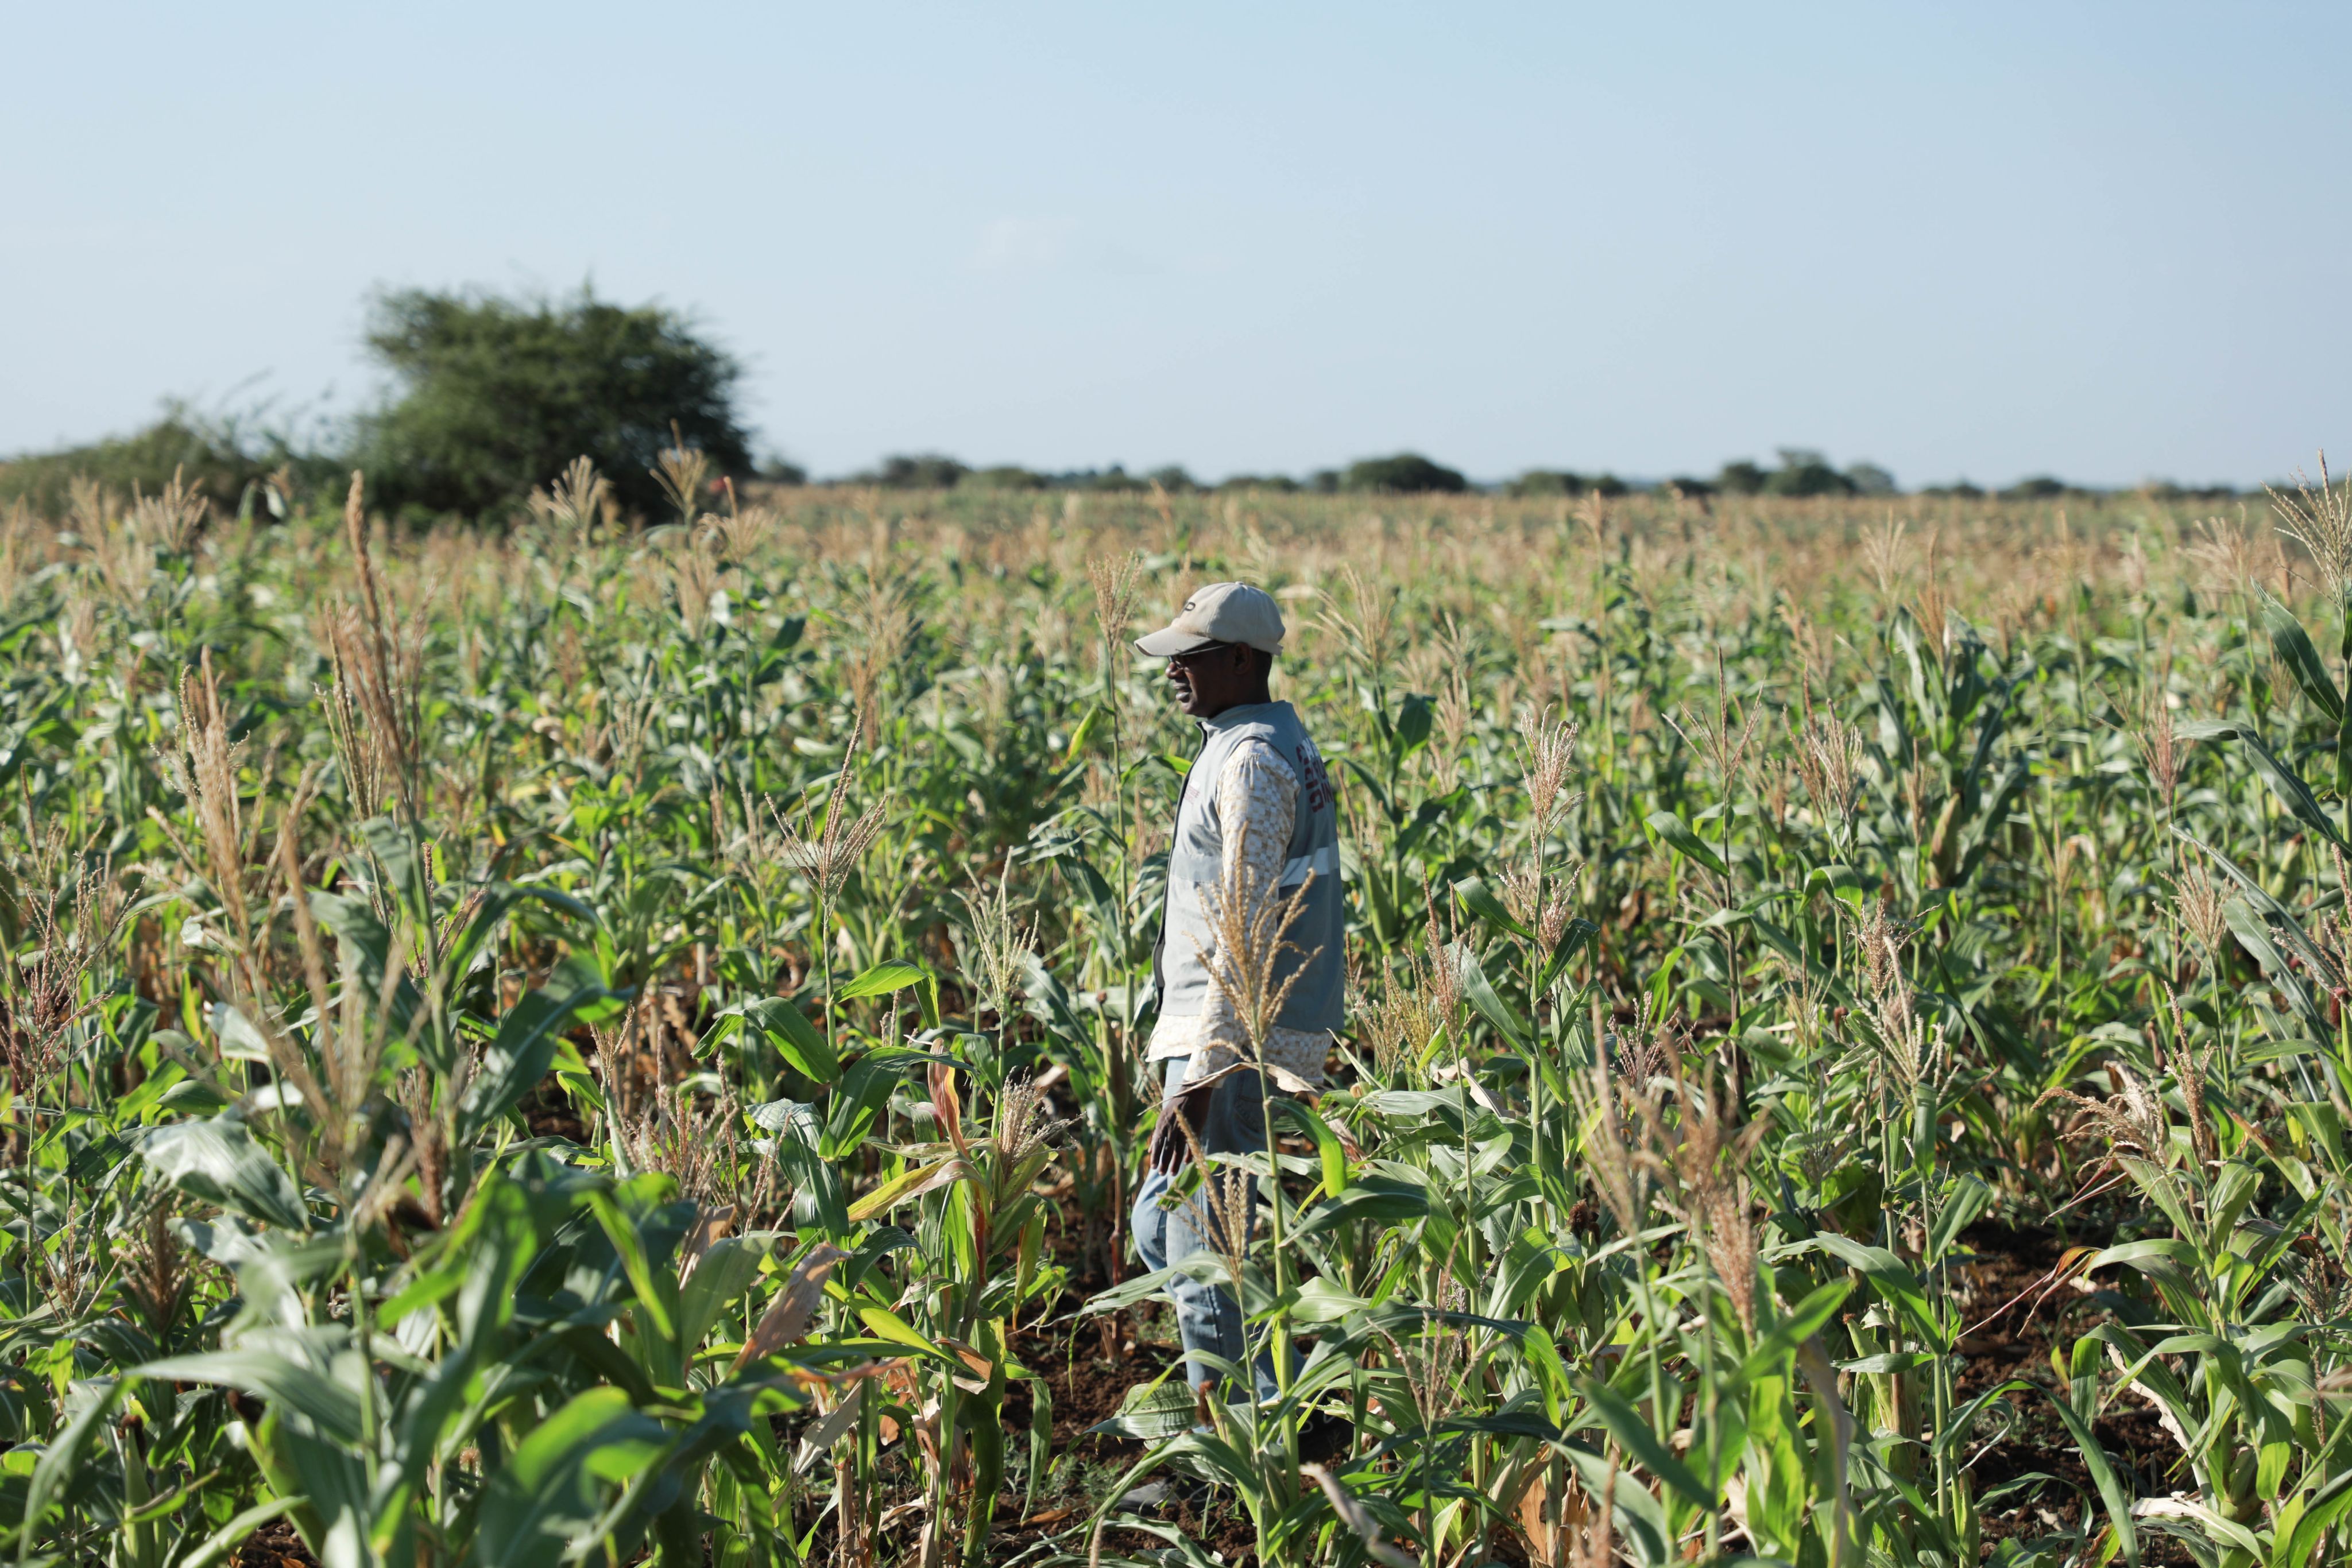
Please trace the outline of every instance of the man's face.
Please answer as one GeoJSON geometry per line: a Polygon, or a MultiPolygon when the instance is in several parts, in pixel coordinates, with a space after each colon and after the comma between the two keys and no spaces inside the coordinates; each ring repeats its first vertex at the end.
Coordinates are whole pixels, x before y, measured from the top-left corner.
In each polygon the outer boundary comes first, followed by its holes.
{"type": "Polygon", "coordinates": [[[1251,661],[1249,650],[1240,645],[1217,644],[1168,659],[1166,675],[1180,711],[1193,718],[1211,717],[1245,698],[1251,661]]]}

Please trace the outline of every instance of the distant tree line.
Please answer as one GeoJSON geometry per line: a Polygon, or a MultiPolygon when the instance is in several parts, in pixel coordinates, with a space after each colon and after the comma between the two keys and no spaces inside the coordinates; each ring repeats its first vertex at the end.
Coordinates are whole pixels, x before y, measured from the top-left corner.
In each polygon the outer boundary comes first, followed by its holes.
{"type": "MultiPolygon", "coordinates": [[[[974,467],[939,454],[890,456],[871,469],[845,476],[840,483],[910,489],[1137,491],[1159,486],[1170,493],[1244,490],[1319,494],[1440,495],[1485,490],[1514,498],[1618,497],[1642,490],[1671,489],[1694,498],[1719,495],[1743,497],[1891,496],[1902,493],[1893,474],[1876,464],[1858,461],[1840,469],[1812,449],[1782,448],[1772,469],[1745,458],[1725,464],[1712,478],[1681,476],[1657,481],[1629,481],[1610,473],[1585,474],[1560,468],[1534,467],[1496,486],[1474,486],[1462,472],[1412,453],[1360,460],[1342,468],[1313,471],[1303,480],[1287,476],[1241,474],[1208,485],[1195,480],[1182,466],[1167,466],[1133,476],[1120,466],[1055,473],[1012,465],[974,467]]],[[[1921,488],[1921,495],[2027,500],[2096,492],[2044,476],[2027,478],[1994,492],[1964,481],[1921,488]]],[[[2229,486],[2189,488],[2160,481],[2138,488],[2164,498],[2218,497],[2236,494],[2229,486]]],[[[804,483],[807,476],[793,469],[789,482],[804,483]]]]}
{"type": "MultiPolygon", "coordinates": [[[[60,514],[78,477],[117,490],[156,490],[179,472],[229,507],[250,505],[268,477],[319,487],[362,465],[378,504],[413,516],[495,518],[510,514],[575,457],[587,455],[611,481],[625,509],[657,516],[664,499],[649,470],[674,442],[705,453],[716,484],[755,477],[780,484],[809,483],[807,470],[777,455],[755,462],[736,403],[742,366],[688,317],[657,304],[622,307],[583,289],[572,297],[512,299],[483,292],[389,291],[373,300],[365,342],[391,382],[381,402],[320,435],[299,440],[264,419],[207,416],[179,403],[135,435],[0,463],[0,505],[16,499],[60,514]]],[[[1685,496],[1864,497],[1897,494],[1895,476],[1869,461],[1835,466],[1818,450],[1786,447],[1769,469],[1748,458],[1727,463],[1710,478],[1685,476],[1647,483],[1556,467],[1534,467],[1496,486],[1475,486],[1462,471],[1409,451],[1293,476],[1242,474],[1205,485],[1179,465],[1130,473],[1122,465],[1055,472],[1006,464],[976,467],[939,453],[898,455],[834,482],[898,489],[1184,493],[1210,489],[1358,495],[1451,495],[1483,489],[1512,497],[1605,497],[1666,486],[1685,496]]],[[[2047,476],[2027,478],[1997,493],[2019,500],[2061,496],[2074,487],[2047,476]]],[[[2147,486],[2164,497],[2229,495],[2227,486],[2191,491],[2168,484],[2147,486]]],[[[1964,480],[1920,493],[1978,497],[1988,493],[1964,480]]]]}

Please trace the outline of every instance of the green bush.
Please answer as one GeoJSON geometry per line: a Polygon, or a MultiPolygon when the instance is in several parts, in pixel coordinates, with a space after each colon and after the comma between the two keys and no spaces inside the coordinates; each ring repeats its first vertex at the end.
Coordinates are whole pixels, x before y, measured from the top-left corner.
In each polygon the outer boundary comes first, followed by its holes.
{"type": "Polygon", "coordinates": [[[1605,497],[1618,497],[1631,493],[1632,486],[1611,473],[1590,477],[1571,471],[1537,468],[1527,471],[1503,486],[1503,494],[1510,497],[1579,497],[1591,493],[1605,497]]]}
{"type": "Polygon", "coordinates": [[[950,489],[973,472],[968,465],[956,459],[936,453],[887,455],[877,468],[852,476],[850,483],[874,485],[888,488],[919,489],[950,489]]]}
{"type": "Polygon", "coordinates": [[[2047,476],[2035,476],[2022,479],[2000,492],[2002,499],[2052,499],[2067,493],[2069,486],[2059,479],[2047,476]]]}
{"type": "Polygon", "coordinates": [[[44,516],[66,516],[72,485],[77,478],[93,481],[118,496],[158,493],[178,475],[225,511],[236,509],[247,487],[289,457],[274,442],[251,451],[230,425],[198,415],[182,405],[167,405],[163,417],[136,434],[0,463],[0,505],[21,500],[44,516]]]}
{"type": "Polygon", "coordinates": [[[1390,494],[1460,493],[1468,488],[1465,475],[1415,454],[1404,453],[1382,458],[1366,459],[1352,463],[1339,477],[1339,489],[1390,494]]]}
{"type": "Polygon", "coordinates": [[[1741,496],[1752,496],[1763,492],[1769,475],[1752,460],[1742,459],[1726,463],[1719,471],[1715,486],[1724,493],[1741,496]]]}
{"type": "Polygon", "coordinates": [[[1865,461],[1849,465],[1843,476],[1853,486],[1854,493],[1865,496],[1886,496],[1899,493],[1895,479],[1890,471],[1880,465],[1865,461]]]}
{"type": "Polygon", "coordinates": [[[1571,471],[1537,468],[1528,470],[1504,486],[1504,493],[1512,497],[1563,497],[1581,496],[1589,487],[1589,482],[1582,476],[1571,471]]]}
{"type": "Polygon", "coordinates": [[[1785,448],[1780,451],[1780,467],[1764,477],[1762,490],[1767,495],[1797,497],[1855,493],[1856,482],[1831,466],[1820,453],[1805,449],[1785,448]]]}
{"type": "Polygon", "coordinates": [[[379,296],[366,342],[398,382],[397,396],[360,421],[355,461],[370,470],[373,492],[386,507],[479,517],[509,508],[577,457],[586,455],[610,479],[623,506],[655,514],[665,505],[650,469],[675,437],[708,455],[715,476],[747,476],[752,463],[733,404],[740,367],[733,358],[698,335],[685,317],[658,306],[626,308],[597,299],[585,288],[570,300],[514,301],[488,295],[407,290],[379,296]]]}

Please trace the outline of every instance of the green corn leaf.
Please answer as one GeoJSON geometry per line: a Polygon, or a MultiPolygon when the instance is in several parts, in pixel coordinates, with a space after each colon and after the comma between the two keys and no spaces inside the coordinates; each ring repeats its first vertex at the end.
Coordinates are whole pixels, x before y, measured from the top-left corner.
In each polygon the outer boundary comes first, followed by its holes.
{"type": "Polygon", "coordinates": [[[2352,1469],[2336,1472],[2305,1505],[2304,1512],[2294,1521],[2285,1552],[2274,1554],[2271,1562],[2284,1568],[2301,1568],[2313,1561],[2322,1536],[2342,1520],[2352,1504],[2352,1469]]]}
{"type": "Polygon", "coordinates": [[[766,1041],[796,1071],[816,1082],[830,1085],[841,1077],[841,1068],[832,1047],[793,1002],[780,997],[747,999],[725,1009],[697,1047],[697,1054],[706,1054],[747,1024],[760,1030],[766,1041]]]}
{"type": "Polygon", "coordinates": [[[679,1293],[679,1343],[688,1347],[698,1346],[721,1311],[739,1300],[759,1276],[761,1266],[770,1250],[766,1241],[740,1236],[718,1240],[696,1261],[679,1293]]]}
{"type": "Polygon", "coordinates": [[[1713,1509],[1717,1502],[1696,1474],[1672,1454],[1631,1404],[1610,1386],[1592,1378],[1579,1378],[1576,1385],[1622,1448],[1645,1469],[1694,1506],[1703,1510],[1713,1509]]]}
{"type": "Polygon", "coordinates": [[[1053,1402],[1050,1383],[1044,1377],[1032,1376],[1028,1381],[1033,1403],[1029,1441],[1029,1460],[1027,1484],[1024,1498],[1024,1516],[1034,1509],[1037,1490],[1051,1467],[1053,1427],[1053,1402]]]}
{"type": "Polygon", "coordinates": [[[1084,1317],[1116,1312],[1159,1296],[1165,1291],[1177,1272],[1174,1269],[1164,1269],[1133,1277],[1118,1285],[1088,1298],[1078,1309],[1077,1316],[1084,1317]]]}
{"type": "Polygon", "coordinates": [[[1817,885],[1826,890],[1831,895],[1858,913],[1870,890],[1861,874],[1853,868],[1843,864],[1831,864],[1813,868],[1807,876],[1808,891],[1817,885]]]}
{"type": "Polygon", "coordinates": [[[339,1444],[358,1444],[362,1434],[360,1398],[355,1389],[286,1355],[268,1350],[238,1349],[166,1358],[146,1364],[137,1370],[140,1376],[231,1386],[270,1400],[304,1417],[326,1438],[339,1444]]]}
{"type": "Polygon", "coordinates": [[[644,1316],[644,1324],[663,1340],[676,1342],[675,1288],[666,1277],[657,1276],[636,1225],[607,1191],[588,1194],[588,1204],[618,1257],[635,1292],[635,1306],[644,1316]]]}
{"type": "Polygon", "coordinates": [[[68,693],[60,692],[38,707],[30,717],[16,726],[0,728],[0,785],[11,781],[22,767],[34,742],[45,737],[60,742],[69,741],[75,733],[73,727],[61,716],[67,707],[68,693]]]}
{"type": "Polygon", "coordinates": [[[835,994],[838,1000],[851,1000],[893,993],[909,987],[918,987],[918,998],[926,1028],[940,1028],[939,996],[939,977],[929,967],[908,959],[893,959],[876,964],[842,987],[835,994]]]}
{"type": "Polygon", "coordinates": [[[1539,1324],[1531,1324],[1521,1337],[1522,1353],[1528,1364],[1536,1370],[1548,1417],[1556,1427],[1565,1421],[1566,1400],[1573,1389],[1573,1382],[1550,1334],[1539,1324]]]}
{"type": "Polygon", "coordinates": [[[2059,1393],[2021,1381],[2013,1385],[2043,1395],[2066,1427],[2095,1485],[2126,1563],[2137,1568],[2139,1553],[2130,1500],[2086,1420],[2059,1393]]]}
{"type": "Polygon", "coordinates": [[[1946,1184],[1942,1203],[1929,1239],[1928,1260],[1942,1260],[1957,1244],[1958,1236],[1984,1214],[1993,1202],[1996,1195],[1989,1185],[1974,1175],[1963,1175],[1946,1184]]]}
{"type": "Polygon", "coordinates": [[[1832,1281],[1812,1291],[1759,1338],[1733,1377],[1731,1387],[1742,1388],[1767,1375],[1780,1375],[1799,1346],[1821,1330],[1851,1293],[1854,1282],[1850,1278],[1832,1281]]]}
{"type": "Polygon", "coordinates": [[[100,1432],[128,1389],[127,1381],[117,1379],[90,1391],[86,1401],[40,1454],[29,1480],[18,1542],[18,1563],[30,1563],[34,1540],[50,1501],[67,1490],[79,1472],[85,1450],[100,1432]]]}
{"type": "Polygon", "coordinates": [[[2184,1519],[2196,1524],[2213,1542],[2231,1552],[2242,1554],[2237,1560],[2246,1562],[2259,1561],[2263,1552],[2260,1541],[2242,1525],[2223,1517],[2195,1499],[2181,1497],[2165,1497],[2144,1500],[2135,1511],[2145,1517],[2184,1519]]]}
{"type": "Polygon", "coordinates": [[[2350,848],[2299,773],[2272,752],[2252,727],[2230,721],[2200,721],[2179,725],[2177,734],[2186,739],[2238,739],[2248,748],[2274,796],[2298,820],[2319,834],[2325,842],[2342,848],[2350,848]]]}
{"type": "Polygon", "coordinates": [[[1050,857],[1057,873],[1085,904],[1094,923],[1097,937],[1109,956],[1115,956],[1123,925],[1118,894],[1106,877],[1073,845],[1050,857]]]}
{"type": "Polygon", "coordinates": [[[553,887],[496,883],[482,890],[472,915],[442,955],[446,973],[460,977],[469,973],[509,915],[524,902],[539,901],[583,923],[593,923],[595,912],[579,901],[553,887]]]}
{"type": "Polygon", "coordinates": [[[2175,827],[2174,835],[2208,857],[2240,889],[2246,901],[2297,954],[2321,974],[2338,974],[2337,963],[2312,940],[2297,919],[2230,857],[2184,830],[2175,827]]]}
{"type": "Polygon", "coordinates": [[[356,967],[364,995],[373,1002],[388,998],[385,1009],[391,1035],[414,1041],[434,1070],[446,1074],[455,1071],[457,1063],[446,1051],[442,1035],[424,1024],[424,995],[406,973],[394,966],[392,936],[362,895],[316,892],[309,894],[309,904],[317,920],[337,937],[346,967],[356,967]]]}
{"type": "Polygon", "coordinates": [[[2011,805],[2032,779],[2032,763],[2021,756],[2013,760],[1989,800],[1971,817],[1960,838],[1960,856],[1953,874],[1954,886],[1966,885],[1997,836],[2008,824],[2011,805]]]}
{"type": "Polygon", "coordinates": [[[1916,1333],[1932,1344],[1941,1345],[1946,1331],[1915,1273],[1893,1252],[1828,1231],[1774,1250],[1773,1256],[1790,1256],[1810,1251],[1827,1252],[1868,1279],[1881,1301],[1902,1314],[1916,1333]]]}
{"type": "Polygon", "coordinates": [[[1432,731],[1434,707],[1431,698],[1422,694],[1409,694],[1402,698],[1392,730],[1401,756],[1407,756],[1427,743],[1432,731]]]}
{"type": "Polygon", "coordinates": [[[225,1002],[215,1004],[210,1013],[218,1054],[225,1059],[267,1064],[272,1061],[269,1045],[258,1028],[237,1009],[225,1002]]]}
{"type": "Polygon", "coordinates": [[[1313,1236],[1345,1222],[1359,1219],[1392,1223],[1418,1218],[1432,1212],[1427,1187],[1390,1176],[1366,1176],[1313,1207],[1299,1226],[1298,1234],[1313,1236]]]}
{"type": "Polygon", "coordinates": [[[876,1337],[946,1363],[961,1374],[968,1371],[962,1361],[915,1329],[888,1309],[880,1307],[859,1307],[856,1314],[876,1337]]]}
{"type": "MultiPolygon", "coordinates": [[[[2266,1501],[2276,1501],[2281,1485],[2297,1451],[2291,1438],[2273,1433],[2259,1448],[2257,1478],[2255,1485],[2256,1495],[2266,1501]]],[[[2273,1418],[2263,1422],[2266,1428],[2277,1424],[2274,1412],[2273,1418]]]]}
{"type": "Polygon", "coordinates": [[[1986,1390],[1956,1408],[1945,1428],[1935,1435],[1928,1447],[1931,1453],[1940,1454],[1959,1449],[1965,1446],[1984,1412],[2005,1395],[2029,1385],[2019,1380],[2012,1380],[1986,1390]]]}
{"type": "Polygon", "coordinates": [[[952,1156],[929,1165],[910,1166],[862,1197],[847,1210],[845,1218],[849,1224],[862,1224],[883,1214],[902,1202],[964,1176],[965,1168],[961,1156],[952,1156]]]}
{"type": "Polygon", "coordinates": [[[489,1124],[506,1114],[550,1071],[562,1030],[581,1007],[605,994],[600,987],[559,998],[545,990],[527,991],[501,1019],[499,1031],[485,1053],[481,1068],[460,1103],[459,1142],[469,1146],[489,1124]]]}
{"type": "Polygon", "coordinates": [[[1580,950],[1599,936],[1601,929],[1595,924],[1580,917],[1574,917],[1568,922],[1553,949],[1545,961],[1539,988],[1549,988],[1580,950]]]}
{"type": "Polygon", "coordinates": [[[1327,1196],[1338,1194],[1346,1187],[1349,1177],[1349,1165],[1344,1147],[1334,1131],[1314,1108],[1302,1102],[1286,1096],[1276,1102],[1278,1108],[1302,1127],[1316,1144],[1321,1167],[1322,1193],[1327,1196]]]}
{"type": "Polygon", "coordinates": [[[1471,913],[1499,929],[1529,941],[1536,940],[1534,934],[1511,915],[1483,878],[1470,877],[1455,882],[1453,886],[1454,894],[1471,913]]]}
{"type": "Polygon", "coordinates": [[[264,1422],[271,1429],[267,1441],[282,1470],[289,1475],[303,1498],[303,1508],[293,1515],[296,1524],[325,1568],[384,1568],[378,1529],[374,1502],[364,1465],[354,1445],[321,1443],[278,1425],[274,1415],[264,1422]]]}
{"type": "Polygon", "coordinates": [[[371,819],[358,825],[361,838],[384,873],[385,888],[404,909],[409,919],[428,925],[435,916],[426,858],[430,846],[420,841],[416,831],[386,816],[371,819]]]}
{"type": "Polygon", "coordinates": [[[1728,875],[1727,868],[1713,846],[1707,844],[1685,823],[1671,811],[1661,810],[1650,813],[1643,821],[1653,841],[1663,840],[1678,853],[1696,862],[1719,875],[1728,875]]]}
{"type": "Polygon", "coordinates": [[[2342,727],[2347,716],[2344,701],[2302,622],[2265,588],[2258,600],[2263,620],[2279,661],[2287,667],[2306,696],[2326,716],[2332,726],[2342,727]]]}
{"type": "Polygon", "coordinates": [[[865,1143],[910,1061],[921,1060],[920,1054],[885,1046],[866,1053],[843,1074],[825,1102],[825,1127],[818,1146],[819,1154],[829,1160],[847,1157],[865,1143]]]}
{"type": "Polygon", "coordinates": [[[147,1133],[139,1142],[140,1152],[152,1174],[185,1192],[263,1225],[306,1233],[312,1221],[295,1184],[254,1139],[244,1121],[222,1115],[205,1120],[166,1124],[147,1133]]]}
{"type": "Polygon", "coordinates": [[[846,1201],[842,1163],[824,1157],[818,1151],[815,1138],[804,1138],[790,1132],[775,1141],[775,1156],[793,1185],[794,1222],[798,1226],[818,1226],[835,1244],[849,1246],[850,1214],[846,1201]]]}
{"type": "Polygon", "coordinates": [[[1521,1021],[1507,1008],[1487,979],[1475,954],[1465,944],[1455,944],[1453,949],[1461,977],[1464,994],[1476,1012],[1491,1025],[1513,1049],[1524,1054],[1528,1049],[1528,1038],[1521,1021]]]}
{"type": "Polygon", "coordinates": [[[839,1000],[851,1000],[892,993],[919,983],[929,971],[923,967],[907,960],[886,960],[871,967],[839,988],[835,994],[839,1000]]]}
{"type": "Polygon", "coordinates": [[[1188,1430],[1197,1419],[1197,1404],[1192,1392],[1172,1367],[1153,1381],[1130,1387],[1115,1415],[1087,1431],[1148,1442],[1169,1438],[1188,1430]]]}
{"type": "Polygon", "coordinates": [[[2269,984],[2283,993],[2315,1038],[2325,1040],[2334,1036],[2334,1028],[2304,982],[2273,939],[2273,928],[2242,897],[2231,897],[2223,906],[2224,920],[2236,938],[2258,961],[2269,984]]]}
{"type": "Polygon", "coordinates": [[[485,1486],[476,1525],[477,1561],[504,1568],[558,1568],[573,1547],[593,1542],[592,1528],[603,1515],[599,1485],[625,1482],[648,1470],[668,1448],[669,1436],[656,1420],[634,1409],[621,1389],[607,1387],[583,1391],[534,1428],[485,1486]]]}
{"type": "Polygon", "coordinates": [[[1633,1483],[1622,1474],[1611,1485],[1611,1473],[1618,1467],[1601,1454],[1578,1445],[1562,1444],[1553,1449],[1574,1471],[1586,1495],[1596,1499],[1607,1493],[1612,1498],[1612,1522],[1632,1549],[1633,1560],[1643,1568],[1666,1568],[1677,1561],[1677,1552],[1669,1543],[1675,1540],[1668,1517],[1659,1500],[1648,1488],[1633,1483]]]}
{"type": "Polygon", "coordinates": [[[1330,1279],[1318,1275],[1299,1286],[1286,1318],[1295,1327],[1342,1322],[1355,1313],[1368,1309],[1374,1304],[1368,1299],[1352,1294],[1330,1279]]]}

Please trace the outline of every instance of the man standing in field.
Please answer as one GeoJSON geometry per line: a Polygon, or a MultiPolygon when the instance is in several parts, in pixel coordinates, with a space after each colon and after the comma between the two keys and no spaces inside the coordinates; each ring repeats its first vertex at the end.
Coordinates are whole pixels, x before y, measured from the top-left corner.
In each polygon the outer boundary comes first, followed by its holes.
{"type": "MultiPolygon", "coordinates": [[[[1160,1013],[1148,1054],[1164,1064],[1164,1092],[1131,1221],[1139,1258],[1155,1271],[1201,1250],[1236,1250],[1214,1246],[1215,1205],[1204,1193],[1164,1202],[1193,1155],[1243,1154],[1268,1147],[1260,1071],[1284,1091],[1316,1091],[1343,1004],[1343,920],[1335,803],[1323,761],[1291,705],[1272,700],[1267,679],[1286,631],[1276,602],[1258,587],[1229,581],[1199,588],[1168,627],[1136,642],[1143,654],[1164,659],[1175,706],[1201,726],[1204,738],[1180,796],[1154,977],[1160,1013]],[[1233,996],[1237,972],[1269,956],[1221,950],[1237,928],[1270,940],[1283,922],[1265,904],[1297,899],[1300,906],[1275,953],[1269,993],[1283,1001],[1256,1040],[1233,996]]],[[[1169,1285],[1192,1386],[1214,1385],[1221,1373],[1200,1357],[1204,1351],[1237,1366],[1246,1360],[1242,1311],[1231,1291],[1177,1274],[1169,1285]]],[[[1254,1369],[1259,1398],[1275,1393],[1270,1361],[1261,1354],[1254,1369]]],[[[1240,1212],[1254,1212],[1254,1193],[1246,1188],[1240,1212]]]]}

